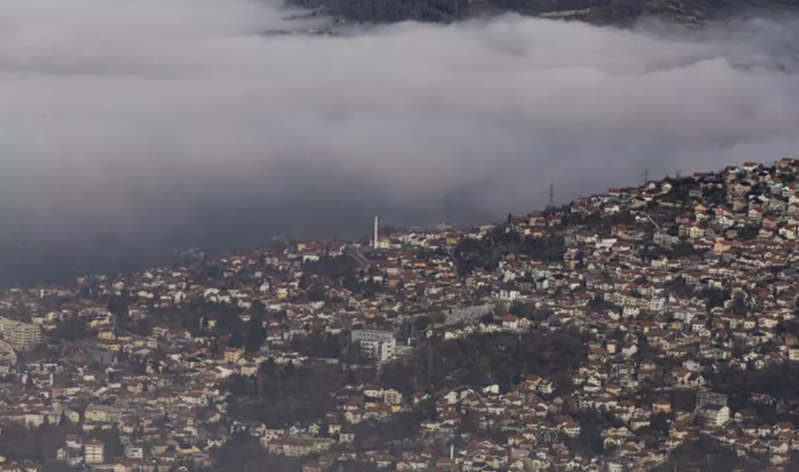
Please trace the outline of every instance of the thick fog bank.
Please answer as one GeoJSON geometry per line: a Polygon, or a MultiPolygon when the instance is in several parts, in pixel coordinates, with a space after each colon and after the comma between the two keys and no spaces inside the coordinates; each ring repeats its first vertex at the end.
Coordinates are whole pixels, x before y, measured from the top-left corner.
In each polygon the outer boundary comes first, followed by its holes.
{"type": "Polygon", "coordinates": [[[511,16],[447,26],[414,24],[344,30],[340,35],[262,35],[266,31],[310,28],[325,20],[285,21],[292,13],[271,2],[228,0],[6,0],[0,3],[0,238],[5,268],[27,266],[25,253],[34,249],[43,268],[66,252],[90,251],[98,245],[107,252],[157,253],[166,247],[200,244],[217,248],[251,246],[279,233],[349,236],[368,232],[374,213],[395,224],[427,224],[444,220],[464,223],[499,219],[504,214],[525,212],[546,203],[549,183],[554,181],[559,202],[614,186],[638,184],[647,168],[650,176],[705,170],[748,160],[771,160],[799,154],[798,23],[751,21],[723,30],[688,32],[652,24],[625,31],[511,16]]]}

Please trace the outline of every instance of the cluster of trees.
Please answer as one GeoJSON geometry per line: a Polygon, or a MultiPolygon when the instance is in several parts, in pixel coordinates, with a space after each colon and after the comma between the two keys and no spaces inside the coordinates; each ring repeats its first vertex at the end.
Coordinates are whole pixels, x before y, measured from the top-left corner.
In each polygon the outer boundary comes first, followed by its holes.
{"type": "MultiPolygon", "coordinates": [[[[214,456],[216,462],[213,468],[214,472],[231,472],[294,471],[299,472],[307,458],[297,458],[274,454],[270,454],[255,438],[244,434],[234,436],[232,440],[226,443],[215,451],[214,456]]],[[[338,470],[342,472],[379,472],[377,465],[368,462],[352,461],[343,461],[338,464],[338,470]]]]}
{"type": "Polygon", "coordinates": [[[219,472],[261,472],[266,470],[285,471],[300,471],[302,467],[302,459],[268,453],[258,440],[246,434],[232,436],[234,437],[214,452],[216,463],[213,470],[219,472]]]}
{"type": "MultiPolygon", "coordinates": [[[[220,350],[226,347],[238,347],[243,348],[250,352],[255,352],[262,346],[267,334],[263,322],[267,317],[266,311],[262,303],[255,303],[248,311],[236,306],[199,302],[179,307],[155,310],[145,320],[134,320],[129,317],[126,309],[116,314],[117,324],[121,329],[142,335],[149,334],[154,326],[162,324],[184,328],[196,336],[202,334],[208,327],[208,322],[212,318],[217,322],[214,331],[219,345],[215,345],[213,349],[220,350]],[[240,315],[245,312],[250,315],[249,321],[243,321],[240,315]]],[[[72,330],[79,334],[79,326],[66,325],[64,336],[68,340],[72,330]]],[[[279,317],[281,313],[276,313],[269,316],[279,317]]],[[[56,335],[60,337],[57,330],[56,335]]]]}
{"type": "Polygon", "coordinates": [[[97,439],[102,441],[104,445],[104,452],[107,457],[113,458],[124,457],[124,446],[123,446],[118,428],[114,425],[112,429],[109,430],[92,432],[89,437],[92,439],[97,439]]]}
{"type": "Polygon", "coordinates": [[[249,352],[255,352],[260,349],[266,337],[266,330],[263,325],[262,316],[252,315],[248,323],[237,323],[232,327],[231,334],[229,339],[228,346],[242,348],[249,352]]]}
{"type": "Polygon", "coordinates": [[[68,421],[62,420],[59,426],[49,425],[44,425],[34,428],[28,428],[21,424],[11,424],[4,426],[0,438],[0,455],[11,461],[22,461],[29,460],[43,464],[55,462],[57,450],[65,444],[66,435],[77,432],[68,421]]]}
{"type": "Polygon", "coordinates": [[[726,301],[730,299],[731,295],[730,290],[714,289],[709,288],[701,291],[699,295],[701,298],[707,300],[707,309],[710,310],[716,307],[723,307],[726,301]]]}
{"type": "Polygon", "coordinates": [[[646,247],[644,255],[646,258],[653,259],[665,256],[671,259],[677,259],[682,257],[697,256],[704,256],[707,251],[695,248],[692,244],[686,241],[682,241],[670,247],[650,245],[646,247]]]}
{"type": "Polygon", "coordinates": [[[728,394],[731,407],[740,408],[748,403],[752,393],[764,394],[769,396],[775,402],[794,400],[799,399],[796,387],[799,383],[799,366],[795,363],[780,363],[767,366],[761,370],[749,369],[741,371],[724,368],[708,375],[708,380],[714,391],[728,394]]]}
{"type": "Polygon", "coordinates": [[[755,225],[747,225],[743,227],[738,229],[737,230],[737,239],[750,240],[756,239],[758,235],[761,228],[755,225]]]}
{"type": "Polygon", "coordinates": [[[417,331],[422,331],[432,326],[446,322],[446,316],[443,312],[439,311],[433,311],[433,312],[416,317],[413,322],[413,329],[417,331]]]}
{"type": "Polygon", "coordinates": [[[436,418],[436,410],[434,402],[428,400],[412,410],[398,413],[394,415],[387,421],[380,421],[372,420],[356,424],[354,431],[356,435],[356,446],[361,449],[372,449],[384,444],[410,439],[415,439],[419,437],[421,423],[426,420],[432,420],[436,418]]]}
{"type": "Polygon", "coordinates": [[[518,254],[546,261],[562,261],[565,250],[565,243],[563,237],[556,235],[546,235],[542,237],[525,237],[514,231],[506,231],[505,226],[500,226],[489,235],[480,240],[463,238],[454,249],[454,254],[459,274],[464,275],[471,273],[475,268],[482,267],[490,270],[496,267],[501,257],[505,254],[518,254]]]}
{"type": "Polygon", "coordinates": [[[596,214],[586,215],[579,213],[571,213],[567,206],[562,221],[562,225],[567,226],[584,225],[599,230],[608,230],[613,226],[620,224],[634,224],[635,218],[630,211],[623,211],[609,216],[604,214],[596,214]]]}
{"type": "Polygon", "coordinates": [[[336,335],[327,333],[317,333],[313,332],[305,336],[294,336],[291,341],[291,348],[301,355],[313,358],[340,358],[345,353],[348,333],[336,335]]]}
{"type": "Polygon", "coordinates": [[[562,236],[545,236],[543,237],[528,237],[524,238],[519,248],[518,253],[534,259],[539,259],[548,262],[553,262],[562,261],[565,250],[565,242],[562,236]]]}
{"type": "Polygon", "coordinates": [[[790,334],[795,336],[799,336],[799,322],[793,320],[788,321],[784,321],[779,323],[775,329],[777,334],[790,334]]]}
{"type": "Polygon", "coordinates": [[[235,375],[226,380],[226,388],[232,396],[229,402],[229,411],[232,419],[243,421],[261,421],[276,426],[317,421],[324,417],[325,413],[335,408],[335,393],[348,383],[355,381],[354,374],[338,365],[295,366],[290,362],[284,365],[277,364],[272,361],[267,361],[260,365],[257,375],[250,377],[235,375]]]}
{"type": "Polygon", "coordinates": [[[537,322],[541,322],[546,320],[554,313],[550,310],[537,308],[532,304],[525,302],[515,301],[509,307],[503,303],[497,303],[492,311],[487,313],[481,317],[481,322],[485,324],[501,324],[501,318],[509,314],[517,317],[529,319],[537,322]]]}
{"type": "Polygon", "coordinates": [[[544,321],[550,317],[553,314],[552,310],[536,308],[533,304],[524,302],[516,301],[511,304],[508,311],[511,315],[532,320],[539,322],[544,321]]]}
{"type": "Polygon", "coordinates": [[[96,335],[96,330],[89,329],[88,325],[85,320],[76,314],[67,315],[63,320],[58,321],[55,329],[52,334],[55,338],[70,341],[74,341],[81,340],[92,337],[96,335]]]}
{"type": "Polygon", "coordinates": [[[554,379],[557,387],[562,391],[571,386],[570,373],[586,360],[585,343],[591,338],[590,334],[571,329],[548,333],[528,333],[520,336],[512,334],[477,334],[454,340],[433,342],[421,347],[411,356],[385,366],[382,375],[382,380],[398,390],[407,393],[420,390],[466,385],[481,387],[495,383],[505,390],[528,374],[534,374],[554,379]]]}
{"type": "Polygon", "coordinates": [[[764,465],[754,463],[747,459],[739,456],[733,451],[712,438],[701,435],[699,440],[685,442],[673,450],[667,461],[656,468],[655,472],[671,472],[675,470],[709,470],[721,472],[730,472],[736,470],[749,472],[762,469],[764,465]]]}
{"type": "Polygon", "coordinates": [[[377,275],[382,275],[376,266],[371,266],[368,272],[361,270],[357,272],[353,271],[348,274],[340,280],[340,286],[356,294],[360,294],[368,298],[374,297],[378,293],[386,291],[386,286],[381,283],[375,282],[373,277],[377,275]]]}
{"type": "Polygon", "coordinates": [[[579,437],[574,438],[564,437],[564,443],[572,452],[591,456],[600,455],[605,453],[604,440],[602,436],[602,431],[610,427],[618,428],[617,427],[624,426],[622,422],[608,412],[601,412],[595,409],[584,409],[570,412],[571,416],[580,424],[581,428],[579,437]]]}
{"type": "Polygon", "coordinates": [[[672,188],[669,193],[659,197],[660,200],[666,202],[678,203],[688,205],[690,202],[690,194],[691,190],[696,190],[700,188],[699,183],[690,177],[684,177],[678,174],[676,177],[666,177],[663,182],[671,184],[672,188]]]}
{"type": "Polygon", "coordinates": [[[352,257],[346,256],[328,257],[330,256],[323,257],[316,261],[305,262],[302,267],[304,277],[314,275],[321,277],[336,278],[345,277],[354,271],[358,266],[357,262],[352,257]]]}

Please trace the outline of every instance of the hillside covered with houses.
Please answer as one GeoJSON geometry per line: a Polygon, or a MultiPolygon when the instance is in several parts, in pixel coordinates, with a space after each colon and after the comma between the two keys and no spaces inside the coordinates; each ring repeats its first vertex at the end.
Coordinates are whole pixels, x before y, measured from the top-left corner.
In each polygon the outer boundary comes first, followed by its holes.
{"type": "Polygon", "coordinates": [[[799,160],[784,159],[769,165],[753,163],[620,188],[484,226],[395,231],[356,241],[276,240],[258,250],[187,260],[185,264],[132,273],[86,275],[71,284],[15,287],[0,296],[0,471],[88,470],[110,472],[220,471],[343,472],[648,471],[799,471],[799,323],[798,316],[799,160]]]}

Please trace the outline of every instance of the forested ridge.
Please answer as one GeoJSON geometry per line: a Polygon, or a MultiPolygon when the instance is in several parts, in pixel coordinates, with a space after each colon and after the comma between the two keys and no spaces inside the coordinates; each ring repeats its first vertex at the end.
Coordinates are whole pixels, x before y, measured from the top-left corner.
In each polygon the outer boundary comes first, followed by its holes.
{"type": "Polygon", "coordinates": [[[731,17],[750,16],[772,16],[799,9],[799,0],[291,0],[295,5],[320,9],[324,12],[350,21],[376,23],[388,23],[412,20],[426,22],[450,22],[477,16],[514,12],[526,15],[550,17],[577,20],[603,25],[607,24],[628,25],[643,17],[654,17],[668,21],[697,25],[710,21],[720,21],[731,17]]]}

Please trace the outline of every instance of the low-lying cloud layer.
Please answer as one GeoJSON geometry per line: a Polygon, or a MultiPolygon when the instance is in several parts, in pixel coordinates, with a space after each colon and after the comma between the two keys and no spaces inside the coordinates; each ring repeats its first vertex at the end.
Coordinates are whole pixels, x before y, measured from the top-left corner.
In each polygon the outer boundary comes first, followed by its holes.
{"type": "Polygon", "coordinates": [[[170,241],[248,245],[279,232],[367,233],[370,214],[379,213],[398,223],[495,220],[511,211],[519,213],[546,204],[549,181],[555,183],[559,201],[640,180],[646,168],[652,176],[709,169],[744,160],[770,160],[799,153],[799,77],[796,66],[797,23],[751,22],[726,31],[695,33],[652,27],[628,31],[511,16],[448,26],[409,24],[344,31],[341,36],[261,35],[264,31],[310,26],[283,20],[288,13],[271,2],[228,0],[6,0],[0,3],[0,215],[4,220],[0,243],[93,241],[98,234],[115,242],[141,241],[143,246],[170,241]]]}

